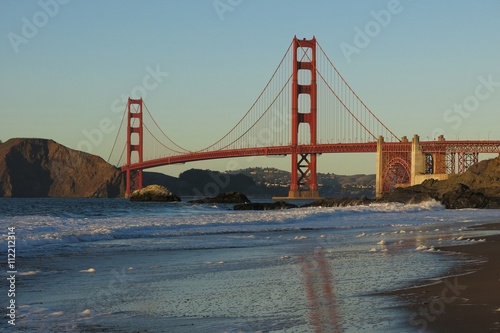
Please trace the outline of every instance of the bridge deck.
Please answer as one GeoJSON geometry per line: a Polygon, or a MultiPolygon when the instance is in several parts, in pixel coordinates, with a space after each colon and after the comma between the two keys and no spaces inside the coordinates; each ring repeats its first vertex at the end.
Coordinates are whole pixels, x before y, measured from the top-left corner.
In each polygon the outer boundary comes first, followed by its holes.
{"type": "Polygon", "coordinates": [[[141,163],[135,163],[128,166],[123,166],[121,170],[131,170],[144,169],[166,165],[213,159],[217,159],[256,156],[271,156],[288,155],[294,152],[301,154],[345,153],[363,153],[370,152],[375,153],[377,148],[377,142],[368,142],[370,143],[328,144],[306,145],[301,145],[295,148],[291,146],[264,147],[224,150],[205,152],[196,152],[145,161],[141,163]]]}
{"type": "MultiPolygon", "coordinates": [[[[145,161],[141,163],[134,163],[128,166],[122,166],[121,170],[133,170],[146,169],[160,166],[198,161],[216,159],[256,156],[271,156],[288,155],[294,152],[301,154],[345,153],[376,153],[377,149],[377,142],[367,142],[365,143],[345,143],[329,144],[301,145],[297,147],[287,146],[264,147],[236,149],[212,151],[203,151],[177,155],[145,161]]],[[[420,142],[423,151],[428,153],[437,152],[460,153],[460,152],[475,153],[500,153],[500,141],[487,140],[479,141],[456,141],[424,141],[420,142]]],[[[396,147],[400,146],[411,145],[411,142],[386,142],[384,145],[396,147]]]]}

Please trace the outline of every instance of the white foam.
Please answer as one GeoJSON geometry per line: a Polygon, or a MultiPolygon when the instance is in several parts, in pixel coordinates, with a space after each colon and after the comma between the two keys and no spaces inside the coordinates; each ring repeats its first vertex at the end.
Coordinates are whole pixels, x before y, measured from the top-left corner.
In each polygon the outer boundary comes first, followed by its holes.
{"type": "MultiPolygon", "coordinates": [[[[313,207],[278,211],[226,211],[227,207],[198,209],[191,206],[178,206],[178,211],[161,216],[125,216],[70,218],[47,216],[30,216],[0,217],[0,224],[4,222],[17,226],[16,244],[22,252],[28,255],[32,252],[43,253],[54,249],[70,251],[86,244],[104,241],[109,243],[117,240],[158,238],[182,235],[213,233],[242,232],[249,233],[248,239],[260,231],[291,230],[300,228],[305,225],[317,228],[329,228],[350,229],[386,226],[393,226],[398,234],[420,225],[428,216],[432,223],[436,223],[445,207],[434,201],[413,205],[406,205],[398,203],[379,203],[366,206],[322,208],[313,207]],[[400,219],[404,213],[404,224],[400,219]]],[[[459,214],[465,214],[464,219],[475,218],[479,211],[460,211],[459,214]]],[[[454,214],[447,211],[446,221],[439,223],[455,222],[454,214]]],[[[372,236],[365,230],[359,232],[356,237],[372,236]]],[[[4,234],[0,238],[0,246],[4,246],[6,239],[4,234]]],[[[385,231],[379,235],[390,233],[385,231]]]]}

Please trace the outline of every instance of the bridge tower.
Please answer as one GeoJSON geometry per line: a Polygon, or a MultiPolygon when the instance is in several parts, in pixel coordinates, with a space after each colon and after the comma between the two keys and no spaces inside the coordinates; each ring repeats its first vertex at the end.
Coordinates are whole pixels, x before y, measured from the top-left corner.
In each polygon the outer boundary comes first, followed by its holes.
{"type": "MultiPolygon", "coordinates": [[[[138,161],[134,163],[143,163],[143,102],[142,98],[138,99],[133,99],[129,98],[127,105],[127,163],[125,167],[126,175],[126,191],[125,196],[130,198],[132,184],[133,180],[132,179],[134,175],[130,167],[132,163],[132,155],[137,152],[138,161]]],[[[135,174],[135,189],[141,189],[143,184],[142,177],[142,170],[137,170],[135,174]]]]}
{"type": "Polygon", "coordinates": [[[314,37],[310,40],[302,39],[301,41],[294,36],[292,49],[293,55],[292,88],[292,116],[291,127],[292,138],[291,142],[292,146],[291,163],[291,183],[288,198],[315,198],[319,197],[317,182],[317,155],[301,153],[301,145],[305,144],[310,145],[317,145],[317,94],[316,71],[316,38],[314,37]],[[308,127],[308,136],[309,142],[304,143],[299,141],[299,128],[301,124],[308,127]],[[301,94],[309,96],[309,109],[305,110],[300,108],[299,97],[301,94]],[[299,78],[310,78],[310,82],[299,82],[299,78]]]}

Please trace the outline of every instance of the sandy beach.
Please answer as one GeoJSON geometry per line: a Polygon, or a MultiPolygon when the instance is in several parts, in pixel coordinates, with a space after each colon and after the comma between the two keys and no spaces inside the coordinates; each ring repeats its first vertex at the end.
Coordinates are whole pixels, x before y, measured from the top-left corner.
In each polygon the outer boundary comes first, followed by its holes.
{"type": "MultiPolygon", "coordinates": [[[[469,259],[475,258],[467,264],[458,268],[450,275],[435,281],[423,281],[424,285],[420,287],[396,291],[389,293],[398,295],[406,301],[408,305],[404,307],[408,312],[408,323],[412,331],[441,333],[448,332],[489,332],[500,332],[500,272],[499,268],[500,262],[500,235],[497,234],[478,238],[471,237],[477,241],[472,245],[466,245],[443,247],[438,249],[442,251],[460,253],[469,259]]],[[[469,229],[473,230],[500,230],[500,223],[491,223],[469,229]]]]}

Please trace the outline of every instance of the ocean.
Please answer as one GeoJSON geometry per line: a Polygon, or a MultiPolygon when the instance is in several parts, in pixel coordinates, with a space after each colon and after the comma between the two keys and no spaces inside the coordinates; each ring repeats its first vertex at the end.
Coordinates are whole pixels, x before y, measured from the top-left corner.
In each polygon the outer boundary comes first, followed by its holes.
{"type": "Polygon", "coordinates": [[[435,247],[454,244],[473,244],[471,237],[481,237],[481,232],[464,230],[468,226],[500,220],[500,210],[446,210],[437,202],[408,205],[394,203],[342,208],[306,208],[277,211],[233,211],[231,205],[199,205],[183,203],[134,203],[124,199],[0,199],[0,231],[1,264],[0,302],[3,310],[0,331],[5,332],[352,332],[416,332],[419,328],[409,325],[409,314],[401,309],[401,300],[391,296],[382,296],[382,292],[417,285],[424,280],[451,274],[456,266],[475,259],[437,251],[435,247]],[[16,258],[8,257],[8,249],[14,248],[16,258]],[[13,311],[7,309],[13,300],[15,305],[13,311]]]}

